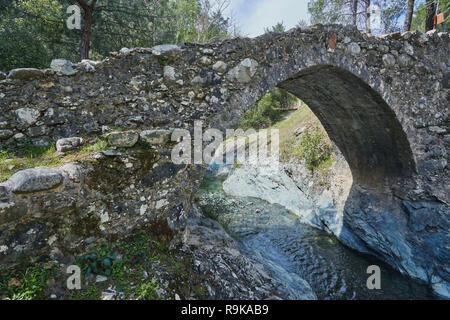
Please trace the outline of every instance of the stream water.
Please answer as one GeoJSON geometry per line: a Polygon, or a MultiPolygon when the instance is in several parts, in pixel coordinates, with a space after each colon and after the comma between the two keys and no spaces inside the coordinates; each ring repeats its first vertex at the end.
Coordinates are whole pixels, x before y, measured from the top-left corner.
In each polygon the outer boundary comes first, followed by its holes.
{"type": "Polygon", "coordinates": [[[427,286],[402,275],[374,257],[363,255],[342,245],[335,237],[325,232],[298,222],[297,216],[280,206],[271,204],[263,200],[243,197],[231,197],[225,194],[222,188],[223,178],[206,175],[199,191],[199,202],[204,212],[217,218],[225,227],[229,234],[235,238],[242,252],[251,259],[263,264],[272,273],[273,277],[286,285],[289,291],[294,293],[301,288],[297,286],[299,277],[304,279],[310,284],[316,295],[320,299],[431,299],[435,298],[427,286]],[[381,270],[381,290],[368,290],[366,283],[369,276],[366,272],[369,265],[378,265],[381,270]]]}

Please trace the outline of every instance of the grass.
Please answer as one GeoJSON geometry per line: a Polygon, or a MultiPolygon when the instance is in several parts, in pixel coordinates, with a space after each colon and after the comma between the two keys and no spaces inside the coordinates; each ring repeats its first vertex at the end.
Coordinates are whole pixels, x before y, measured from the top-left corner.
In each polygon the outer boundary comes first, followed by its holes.
{"type": "Polygon", "coordinates": [[[20,263],[12,269],[8,269],[4,267],[0,267],[0,299],[9,300],[22,300],[47,299],[49,295],[47,289],[51,279],[58,277],[58,266],[52,262],[33,262],[21,259],[20,263]]]}
{"type": "Polygon", "coordinates": [[[41,166],[50,167],[56,167],[68,162],[78,161],[83,159],[92,152],[98,152],[107,150],[109,146],[106,140],[98,139],[95,143],[87,145],[77,152],[70,153],[65,156],[60,156],[56,150],[55,145],[51,144],[47,146],[35,146],[28,142],[19,148],[14,150],[10,150],[6,149],[0,150],[0,182],[6,181],[8,179],[15,173],[21,170],[33,168],[41,166]]]}
{"type": "Polygon", "coordinates": [[[14,153],[8,150],[0,150],[0,183],[10,178],[15,172],[22,170],[41,166],[54,167],[58,166],[64,163],[63,159],[57,156],[56,150],[54,145],[44,146],[35,146],[26,144],[14,153]]]}

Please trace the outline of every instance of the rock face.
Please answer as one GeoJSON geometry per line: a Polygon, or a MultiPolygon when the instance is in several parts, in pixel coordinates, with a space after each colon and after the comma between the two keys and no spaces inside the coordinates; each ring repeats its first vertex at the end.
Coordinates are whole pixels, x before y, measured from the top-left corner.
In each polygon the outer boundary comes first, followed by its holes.
{"type": "MultiPolygon", "coordinates": [[[[118,128],[135,133],[116,133],[108,138],[116,150],[109,155],[99,154],[95,162],[85,164],[88,176],[71,190],[63,183],[64,192],[31,192],[36,201],[27,201],[11,193],[1,213],[10,222],[0,223],[0,246],[11,248],[0,253],[0,260],[9,258],[13,251],[10,246],[22,239],[20,248],[27,252],[52,249],[44,240],[64,229],[51,221],[56,207],[64,214],[76,207],[77,217],[68,216],[66,221],[90,220],[91,229],[111,237],[128,233],[152,220],[162,219],[179,231],[186,226],[188,214],[204,169],[201,165],[174,164],[170,158],[173,146],[169,143],[143,148],[137,143],[140,131],[151,130],[192,129],[194,120],[202,119],[205,127],[222,129],[231,128],[243,113],[267,91],[277,86],[284,88],[305,101],[317,116],[347,161],[354,179],[342,210],[324,212],[324,221],[340,221],[336,214],[342,214],[347,226],[368,250],[404,273],[427,281],[444,294],[450,280],[448,267],[449,252],[445,247],[449,226],[448,115],[449,34],[445,33],[419,33],[393,34],[380,37],[368,35],[350,27],[316,25],[311,27],[249,39],[233,39],[214,44],[185,44],[181,47],[166,45],[149,49],[135,48],[117,52],[95,65],[95,71],[76,66],[77,73],[69,78],[51,70],[19,69],[10,71],[7,79],[0,81],[0,115],[7,121],[1,121],[0,145],[15,148],[30,138],[34,144],[47,144],[62,138],[100,135],[103,127],[118,128]],[[108,212],[109,222],[97,222],[96,213],[108,212]],[[171,69],[164,78],[164,66],[175,68],[179,78],[173,81],[171,69]],[[150,203],[141,216],[141,196],[150,203]],[[336,38],[335,49],[329,50],[329,37],[336,38]],[[40,232],[27,234],[26,227],[40,232]],[[81,197],[75,192],[85,192],[89,197],[81,197]],[[47,207],[45,203],[62,204],[47,207]],[[133,145],[135,150],[122,150],[133,145]]],[[[81,245],[92,233],[72,231],[57,239],[69,246],[70,242],[81,245]]]]}
{"type": "Polygon", "coordinates": [[[187,226],[182,235],[183,251],[191,256],[199,273],[207,276],[205,284],[210,296],[215,299],[276,299],[290,299],[313,300],[317,299],[313,291],[307,282],[303,280],[301,284],[302,289],[294,295],[286,290],[283,284],[273,280],[263,266],[250,260],[239,251],[234,241],[216,221],[202,217],[201,211],[195,207],[194,216],[189,219],[187,226]]]}

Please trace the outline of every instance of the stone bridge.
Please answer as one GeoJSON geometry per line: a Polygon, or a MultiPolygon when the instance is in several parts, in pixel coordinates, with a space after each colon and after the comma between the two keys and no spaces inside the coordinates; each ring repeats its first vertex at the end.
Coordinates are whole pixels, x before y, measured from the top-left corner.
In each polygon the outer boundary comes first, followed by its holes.
{"type": "MultiPolygon", "coordinates": [[[[31,169],[18,172],[0,186],[0,261],[11,261],[22,251],[35,254],[47,252],[75,252],[87,244],[104,239],[112,240],[143,228],[152,228],[171,237],[184,230],[205,167],[200,165],[175,165],[169,157],[175,142],[169,141],[172,128],[193,129],[194,120],[203,120],[205,128],[229,129],[251,105],[276,86],[286,89],[309,105],[347,160],[353,176],[353,184],[345,200],[345,208],[332,211],[337,215],[344,215],[344,222],[360,242],[359,249],[377,256],[405,274],[426,281],[441,295],[450,296],[449,214],[450,195],[448,158],[449,143],[450,39],[447,33],[411,33],[371,36],[349,27],[316,25],[311,27],[264,35],[257,38],[233,39],[214,44],[185,44],[180,47],[167,45],[150,48],[123,49],[100,62],[86,61],[71,66],[63,61],[56,61],[51,70],[13,69],[0,84],[0,148],[14,148],[29,140],[38,145],[45,145],[62,138],[82,137],[86,145],[101,137],[107,140],[112,150],[69,156],[67,163],[59,167],[31,169]]],[[[60,142],[60,150],[75,143],[73,139],[60,142]]]]}

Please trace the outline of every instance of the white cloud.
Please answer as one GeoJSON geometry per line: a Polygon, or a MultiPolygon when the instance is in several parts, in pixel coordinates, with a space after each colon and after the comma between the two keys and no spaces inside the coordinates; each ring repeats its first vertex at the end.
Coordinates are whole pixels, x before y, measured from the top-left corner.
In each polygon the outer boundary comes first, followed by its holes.
{"type": "Polygon", "coordinates": [[[288,30],[293,27],[302,19],[308,22],[307,9],[308,0],[232,0],[232,10],[238,23],[240,26],[243,34],[252,37],[254,37],[264,33],[264,28],[270,27],[282,21],[288,30]]]}

